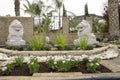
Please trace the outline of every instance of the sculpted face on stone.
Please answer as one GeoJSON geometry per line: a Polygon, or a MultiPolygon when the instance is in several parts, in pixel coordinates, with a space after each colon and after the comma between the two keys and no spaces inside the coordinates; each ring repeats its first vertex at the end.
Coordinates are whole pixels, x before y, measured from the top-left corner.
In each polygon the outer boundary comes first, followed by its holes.
{"type": "Polygon", "coordinates": [[[23,26],[20,21],[16,20],[13,20],[10,25],[9,28],[9,32],[8,39],[6,43],[8,44],[6,45],[16,46],[25,45],[25,41],[22,39],[23,35],[23,26]]]}
{"type": "Polygon", "coordinates": [[[75,40],[74,41],[74,45],[77,45],[79,41],[80,41],[82,36],[88,36],[88,45],[91,45],[99,43],[96,41],[96,37],[95,36],[92,32],[92,29],[89,23],[90,22],[88,22],[85,20],[82,21],[82,22],[77,25],[77,28],[78,32],[77,33],[79,38],[75,40]]]}
{"type": "Polygon", "coordinates": [[[78,35],[79,36],[85,34],[91,33],[92,30],[89,23],[85,20],[82,21],[82,22],[77,25],[78,35]]]}

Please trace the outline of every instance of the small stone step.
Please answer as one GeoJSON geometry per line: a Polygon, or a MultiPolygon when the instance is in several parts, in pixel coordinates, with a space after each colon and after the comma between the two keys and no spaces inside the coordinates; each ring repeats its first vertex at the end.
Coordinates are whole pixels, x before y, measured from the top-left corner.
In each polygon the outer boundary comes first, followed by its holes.
{"type": "Polygon", "coordinates": [[[35,77],[68,77],[66,78],[73,77],[78,77],[82,76],[82,73],[80,72],[72,72],[70,73],[36,73],[32,75],[35,77]]]}
{"type": "Polygon", "coordinates": [[[111,60],[105,60],[101,61],[101,64],[105,66],[105,67],[109,69],[113,72],[120,72],[120,61],[118,60],[120,60],[119,56],[118,58],[111,60]]]}

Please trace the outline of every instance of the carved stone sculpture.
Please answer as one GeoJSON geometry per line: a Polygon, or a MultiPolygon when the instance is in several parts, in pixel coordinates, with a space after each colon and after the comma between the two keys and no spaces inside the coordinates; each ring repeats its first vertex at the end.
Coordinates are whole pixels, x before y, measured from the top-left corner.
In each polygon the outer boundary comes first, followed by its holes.
{"type": "Polygon", "coordinates": [[[77,45],[80,40],[82,36],[87,36],[88,38],[88,45],[91,45],[99,43],[98,42],[97,40],[96,42],[96,38],[94,34],[93,32],[92,34],[92,29],[89,23],[85,20],[82,21],[82,22],[77,25],[77,28],[78,32],[77,33],[79,38],[75,40],[74,41],[74,45],[77,45]]]}
{"type": "Polygon", "coordinates": [[[9,33],[8,38],[6,44],[12,46],[20,46],[25,45],[25,40],[22,39],[23,35],[24,30],[23,32],[23,26],[20,21],[16,20],[13,20],[10,25],[9,28],[9,33]]]}

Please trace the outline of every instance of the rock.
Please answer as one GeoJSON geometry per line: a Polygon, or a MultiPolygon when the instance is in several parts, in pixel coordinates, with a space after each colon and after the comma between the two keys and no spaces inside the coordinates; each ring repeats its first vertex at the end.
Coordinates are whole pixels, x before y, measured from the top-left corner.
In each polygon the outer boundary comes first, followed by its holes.
{"type": "Polygon", "coordinates": [[[25,40],[22,39],[23,35],[24,30],[23,32],[23,26],[20,21],[16,20],[13,20],[10,25],[9,28],[9,33],[8,38],[6,44],[10,46],[18,46],[25,45],[25,40]]]}
{"type": "Polygon", "coordinates": [[[88,45],[91,45],[98,44],[98,41],[96,41],[96,37],[95,36],[93,32],[92,34],[92,29],[89,23],[85,20],[82,21],[82,22],[77,25],[78,33],[77,31],[78,37],[78,39],[74,40],[74,45],[75,45],[79,44],[77,43],[80,42],[82,36],[87,36],[88,38],[88,45]]]}

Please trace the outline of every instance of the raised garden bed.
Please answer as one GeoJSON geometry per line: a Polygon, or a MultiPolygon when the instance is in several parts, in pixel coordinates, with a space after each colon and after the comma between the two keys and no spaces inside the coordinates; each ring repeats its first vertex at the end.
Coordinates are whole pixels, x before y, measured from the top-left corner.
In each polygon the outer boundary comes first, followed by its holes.
{"type": "MultiPolygon", "coordinates": [[[[0,72],[0,76],[32,76],[32,74],[30,74],[28,66],[25,62],[22,66],[23,67],[15,67],[9,75],[3,75],[1,71],[0,72]]],[[[52,70],[49,68],[48,67],[45,63],[46,62],[40,62],[39,65],[40,63],[40,68],[38,72],[39,73],[52,73],[50,72],[56,73],[60,73],[58,71],[52,70]]],[[[87,71],[86,68],[85,64],[82,63],[84,62],[79,62],[79,66],[74,68],[73,68],[69,71],[67,72],[78,72],[87,73],[91,73],[87,71]]],[[[110,73],[111,71],[105,67],[101,65],[100,66],[99,70],[98,68],[97,71],[94,73],[110,73]]]]}

